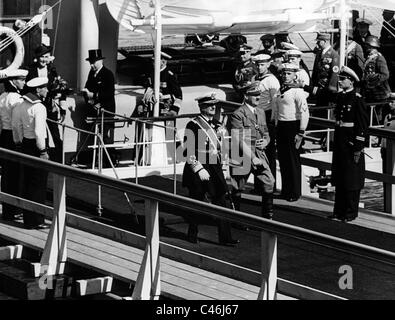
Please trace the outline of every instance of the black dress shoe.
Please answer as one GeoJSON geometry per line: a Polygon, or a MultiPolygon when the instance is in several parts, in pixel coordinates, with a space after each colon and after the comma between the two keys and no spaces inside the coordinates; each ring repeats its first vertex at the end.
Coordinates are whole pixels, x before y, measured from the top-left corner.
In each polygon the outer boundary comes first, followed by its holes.
{"type": "Polygon", "coordinates": [[[350,222],[356,219],[356,217],[344,217],[346,218],[342,218],[341,221],[344,222],[350,222]]]}
{"type": "Polygon", "coordinates": [[[239,242],[240,244],[240,240],[234,239],[230,239],[228,240],[220,240],[219,244],[226,246],[232,246],[232,247],[238,244],[239,242]]]}

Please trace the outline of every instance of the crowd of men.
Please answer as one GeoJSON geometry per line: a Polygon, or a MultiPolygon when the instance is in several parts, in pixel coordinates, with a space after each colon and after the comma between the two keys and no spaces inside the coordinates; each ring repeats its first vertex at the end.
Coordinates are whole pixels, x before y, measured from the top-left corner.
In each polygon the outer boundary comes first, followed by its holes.
{"type": "MultiPolygon", "coordinates": [[[[21,68],[7,72],[7,77],[3,79],[4,91],[0,97],[0,147],[14,151],[21,152],[27,155],[62,163],[62,141],[58,124],[63,122],[66,114],[66,98],[69,91],[67,84],[58,74],[53,64],[54,58],[51,54],[52,48],[41,44],[34,50],[35,58],[34,63],[27,68],[21,68]]],[[[45,204],[48,172],[32,166],[20,166],[13,161],[3,160],[1,164],[2,168],[1,191],[39,203],[45,204]]],[[[84,91],[88,113],[97,115],[98,111],[105,106],[107,110],[114,112],[115,108],[114,87],[115,83],[113,73],[103,66],[103,58],[100,50],[90,50],[87,60],[92,67],[84,91]]],[[[16,220],[22,215],[25,228],[45,228],[44,216],[27,210],[22,211],[10,205],[3,205],[3,220],[16,220]]],[[[112,129],[105,126],[103,134],[105,143],[111,141],[112,129]]]]}
{"type": "MultiPolygon", "coordinates": [[[[363,150],[366,144],[366,132],[368,125],[368,110],[365,102],[377,104],[378,117],[377,122],[382,124],[387,114],[392,114],[388,100],[391,94],[389,68],[386,60],[389,50],[381,52],[382,44],[389,44],[392,33],[381,32],[381,39],[369,33],[370,20],[358,17],[355,29],[348,33],[346,66],[340,68],[338,47],[331,34],[319,33],[316,38],[315,59],[311,75],[303,59],[304,53],[290,41],[286,34],[266,34],[261,37],[262,49],[254,53],[248,43],[241,44],[239,52],[240,62],[235,69],[234,88],[241,98],[242,105],[230,115],[226,123],[219,123],[216,112],[217,99],[213,93],[196,99],[202,113],[187,124],[184,145],[187,158],[183,175],[183,185],[188,188],[191,198],[225,206],[230,202],[234,208],[240,210],[241,196],[250,175],[254,175],[254,192],[262,196],[262,217],[273,219],[273,200],[276,188],[276,160],[279,160],[281,175],[281,197],[289,202],[297,201],[301,195],[301,165],[300,154],[309,124],[310,113],[320,116],[321,109],[315,107],[329,107],[334,109],[335,128],[333,149],[332,182],[336,187],[336,199],[332,218],[350,222],[357,217],[360,192],[364,185],[364,175],[365,167],[363,150]],[[231,189],[227,186],[222,169],[223,159],[222,140],[225,129],[232,137],[231,154],[242,155],[238,159],[230,157],[231,189]],[[191,140],[193,148],[187,148],[191,140]]],[[[0,97],[0,143],[2,147],[29,155],[60,162],[62,158],[62,142],[56,121],[64,121],[66,95],[58,90],[60,78],[52,62],[51,48],[41,45],[35,50],[36,62],[27,70],[19,69],[9,73],[5,82],[5,91],[0,97]]],[[[88,115],[97,116],[103,108],[110,114],[115,112],[114,86],[115,82],[113,73],[102,64],[104,59],[100,49],[89,51],[87,60],[92,67],[83,92],[88,108],[88,115]]],[[[3,161],[2,190],[14,195],[20,195],[30,200],[43,203],[45,198],[47,174],[41,170],[25,166],[23,170],[10,161],[3,161]]],[[[183,93],[176,77],[167,67],[166,61],[172,57],[162,52],[160,80],[160,116],[177,116],[182,106],[183,93]]],[[[155,101],[153,91],[153,76],[148,74],[145,94],[142,103],[135,108],[135,116],[149,116],[155,101]]],[[[218,220],[220,244],[235,245],[240,241],[232,238],[229,224],[218,220]]],[[[44,220],[42,216],[28,212],[22,212],[26,228],[42,227],[44,220]]],[[[198,241],[198,221],[195,216],[189,218],[188,240],[194,243],[198,241]]],[[[114,124],[105,124],[103,130],[104,144],[113,144],[114,124]]],[[[15,220],[20,213],[16,208],[4,205],[3,218],[7,220],[15,220]]],[[[384,11],[384,20],[393,26],[393,12],[384,11]]],[[[141,153],[137,159],[141,164],[141,153]]],[[[166,123],[170,130],[172,124],[166,123]]]]}

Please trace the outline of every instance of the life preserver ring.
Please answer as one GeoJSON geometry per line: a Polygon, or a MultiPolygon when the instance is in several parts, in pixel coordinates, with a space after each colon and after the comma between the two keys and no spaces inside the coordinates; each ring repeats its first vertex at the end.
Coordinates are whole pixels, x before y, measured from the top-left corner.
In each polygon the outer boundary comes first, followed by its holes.
{"type": "Polygon", "coordinates": [[[17,33],[17,32],[10,28],[6,27],[0,26],[0,35],[4,34],[12,39],[15,45],[16,49],[16,53],[13,61],[7,68],[3,69],[0,70],[0,78],[3,78],[7,76],[8,71],[17,69],[22,65],[24,58],[25,51],[22,39],[17,33]]]}

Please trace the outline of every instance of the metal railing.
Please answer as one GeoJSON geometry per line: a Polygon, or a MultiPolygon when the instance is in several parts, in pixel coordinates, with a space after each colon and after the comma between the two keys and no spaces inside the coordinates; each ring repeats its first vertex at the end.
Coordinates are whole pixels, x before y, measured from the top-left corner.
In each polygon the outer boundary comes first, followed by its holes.
{"type": "MultiPolygon", "coordinates": [[[[182,210],[188,214],[196,214],[209,216],[252,227],[261,231],[262,243],[261,251],[262,273],[261,289],[258,296],[259,299],[275,299],[277,294],[277,235],[289,237],[374,261],[379,261],[395,268],[395,253],[294,226],[209,204],[158,190],[70,167],[0,148],[0,158],[27,166],[32,166],[55,174],[54,185],[54,197],[52,225],[42,257],[40,270],[48,270],[53,275],[62,273],[67,257],[66,244],[66,178],[77,179],[125,192],[145,199],[146,249],[132,297],[136,299],[158,299],[161,291],[160,286],[159,247],[159,215],[158,206],[160,202],[182,210]]],[[[37,212],[42,214],[49,211],[46,206],[29,201],[4,193],[0,193],[0,201],[37,212]]]]}

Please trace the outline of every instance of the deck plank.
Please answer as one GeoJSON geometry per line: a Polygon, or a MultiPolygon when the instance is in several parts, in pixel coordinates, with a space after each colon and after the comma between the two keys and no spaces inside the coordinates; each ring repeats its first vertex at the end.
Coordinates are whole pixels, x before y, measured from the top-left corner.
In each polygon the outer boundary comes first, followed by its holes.
{"type": "MultiPolygon", "coordinates": [[[[256,299],[259,288],[255,286],[250,285],[209,272],[161,257],[161,266],[162,292],[169,297],[181,299],[205,300],[210,299],[223,300],[256,299]]],[[[136,282],[139,268],[144,251],[72,228],[68,227],[68,250],[70,262],[78,264],[115,277],[125,281],[136,282]]],[[[21,228],[21,225],[0,223],[0,234],[5,238],[26,245],[35,249],[43,250],[48,230],[28,230],[21,228]]]]}

